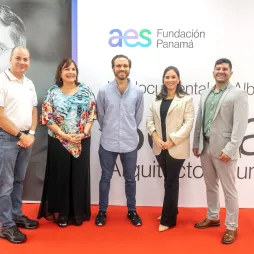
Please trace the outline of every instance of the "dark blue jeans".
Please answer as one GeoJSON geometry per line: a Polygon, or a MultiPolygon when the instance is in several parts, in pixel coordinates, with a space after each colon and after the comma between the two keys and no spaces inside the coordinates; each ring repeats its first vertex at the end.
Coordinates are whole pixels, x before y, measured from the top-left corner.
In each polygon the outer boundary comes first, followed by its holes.
{"type": "Polygon", "coordinates": [[[100,162],[102,170],[102,174],[99,187],[99,205],[101,211],[106,211],[108,207],[108,199],[110,187],[110,183],[118,154],[120,155],[120,159],[123,167],[123,174],[125,181],[125,195],[126,193],[128,211],[136,211],[136,183],[135,176],[137,157],[137,149],[131,152],[125,153],[118,153],[105,150],[100,144],[99,153],[100,162]]]}
{"type": "Polygon", "coordinates": [[[15,225],[13,219],[22,215],[21,206],[22,208],[22,201],[23,183],[25,176],[26,170],[30,159],[31,153],[31,148],[22,148],[17,145],[18,139],[10,134],[0,130],[0,225],[3,229],[8,228],[15,225]]]}

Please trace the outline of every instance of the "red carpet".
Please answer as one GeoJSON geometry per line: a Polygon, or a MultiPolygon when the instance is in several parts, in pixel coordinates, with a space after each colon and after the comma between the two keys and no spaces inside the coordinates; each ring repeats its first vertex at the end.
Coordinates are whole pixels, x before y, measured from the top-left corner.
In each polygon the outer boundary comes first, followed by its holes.
{"type": "MultiPolygon", "coordinates": [[[[176,227],[164,232],[158,232],[158,228],[159,222],[157,218],[160,214],[161,209],[157,207],[139,207],[138,212],[143,220],[143,226],[139,228],[132,226],[126,216],[126,208],[111,206],[108,211],[107,222],[106,226],[99,228],[93,223],[98,210],[98,206],[92,206],[92,217],[90,221],[84,223],[81,227],[69,226],[66,228],[60,228],[55,224],[44,219],[40,220],[40,227],[35,230],[23,230],[27,235],[28,239],[26,243],[18,245],[12,244],[5,240],[0,239],[0,254],[12,254],[16,253],[21,254],[34,254],[69,253],[74,254],[79,253],[90,254],[94,253],[107,254],[123,254],[127,253],[131,254],[142,253],[177,253],[181,254],[202,253],[206,254],[229,253],[254,254],[254,209],[240,209],[238,237],[236,242],[230,245],[225,245],[220,242],[225,229],[224,225],[225,213],[223,208],[221,212],[221,226],[218,227],[200,230],[193,227],[194,223],[204,218],[206,209],[194,208],[179,208],[178,224],[176,227]]],[[[38,205],[26,204],[23,208],[25,214],[32,218],[36,218],[38,205]]]]}

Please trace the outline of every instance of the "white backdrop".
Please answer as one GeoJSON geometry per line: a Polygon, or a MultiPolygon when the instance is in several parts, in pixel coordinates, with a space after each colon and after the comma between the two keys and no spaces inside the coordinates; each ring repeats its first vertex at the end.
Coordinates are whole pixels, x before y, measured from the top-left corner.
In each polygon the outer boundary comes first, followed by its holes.
{"type": "MultiPolygon", "coordinates": [[[[153,94],[160,90],[162,75],[165,68],[170,65],[176,66],[180,71],[182,82],[188,92],[193,95],[196,111],[198,105],[200,92],[209,86],[215,85],[212,75],[215,60],[224,57],[231,59],[233,66],[233,75],[230,82],[247,91],[249,95],[250,110],[249,119],[254,118],[254,105],[253,101],[254,87],[253,62],[254,56],[253,49],[254,41],[253,28],[254,18],[253,14],[254,4],[252,0],[247,1],[227,0],[222,1],[218,0],[183,0],[173,1],[169,0],[146,1],[130,1],[121,2],[114,0],[88,2],[79,0],[78,5],[78,64],[80,72],[79,79],[89,85],[96,95],[100,87],[114,79],[111,67],[111,58],[117,54],[126,54],[133,62],[130,79],[144,91],[145,101],[145,107],[143,121],[139,127],[144,137],[144,142],[138,153],[137,172],[137,205],[158,206],[162,205],[163,189],[163,180],[157,163],[148,142],[148,137],[145,127],[146,116],[153,94]],[[114,40],[110,41],[121,46],[113,47],[109,45],[110,37],[120,35],[116,33],[110,34],[112,29],[119,29],[122,34],[122,41],[114,40]],[[128,29],[134,29],[134,31],[124,34],[128,29]],[[139,45],[131,47],[135,43],[139,45]]],[[[199,159],[191,156],[185,163],[181,173],[179,206],[188,207],[201,207],[206,206],[206,192],[199,159]]],[[[239,191],[240,207],[254,207],[254,200],[252,196],[254,192],[254,171],[253,158],[254,150],[252,137],[247,135],[254,135],[254,123],[249,123],[246,135],[247,140],[243,144],[244,149],[249,155],[242,154],[238,161],[237,178],[237,184],[239,191]]],[[[100,134],[97,121],[93,128],[91,154],[91,167],[92,203],[98,203],[99,180],[101,173],[98,155],[100,134]]],[[[118,160],[111,183],[110,204],[117,205],[126,205],[121,164],[118,160]]],[[[221,190],[221,205],[224,206],[223,194],[221,190]]]]}

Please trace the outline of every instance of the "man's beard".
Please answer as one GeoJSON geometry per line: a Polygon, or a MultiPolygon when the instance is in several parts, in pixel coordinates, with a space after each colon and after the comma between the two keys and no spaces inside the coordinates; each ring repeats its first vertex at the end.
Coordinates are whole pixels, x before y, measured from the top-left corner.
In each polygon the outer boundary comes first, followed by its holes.
{"type": "Polygon", "coordinates": [[[128,78],[129,74],[130,73],[123,72],[119,72],[121,73],[115,73],[115,77],[116,77],[120,80],[124,80],[128,78]],[[124,76],[120,75],[123,73],[124,73],[124,76]]]}

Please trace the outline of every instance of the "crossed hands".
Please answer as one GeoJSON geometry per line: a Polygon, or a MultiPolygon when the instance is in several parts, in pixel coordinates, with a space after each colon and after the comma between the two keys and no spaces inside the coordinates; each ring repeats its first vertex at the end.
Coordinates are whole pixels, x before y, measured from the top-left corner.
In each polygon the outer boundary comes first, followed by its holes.
{"type": "Polygon", "coordinates": [[[32,146],[35,140],[34,136],[29,134],[25,134],[23,133],[20,137],[19,142],[18,140],[17,145],[24,148],[28,148],[32,146]]]}
{"type": "Polygon", "coordinates": [[[71,143],[78,144],[82,142],[80,141],[86,137],[89,137],[91,135],[89,131],[89,133],[85,135],[82,133],[83,134],[79,134],[67,133],[68,134],[61,132],[59,132],[58,135],[59,135],[61,140],[65,140],[71,143]]]}
{"type": "Polygon", "coordinates": [[[154,141],[157,146],[161,149],[163,150],[167,150],[171,148],[171,146],[172,148],[174,144],[171,140],[167,140],[166,142],[163,141],[159,138],[155,138],[154,141]]]}

